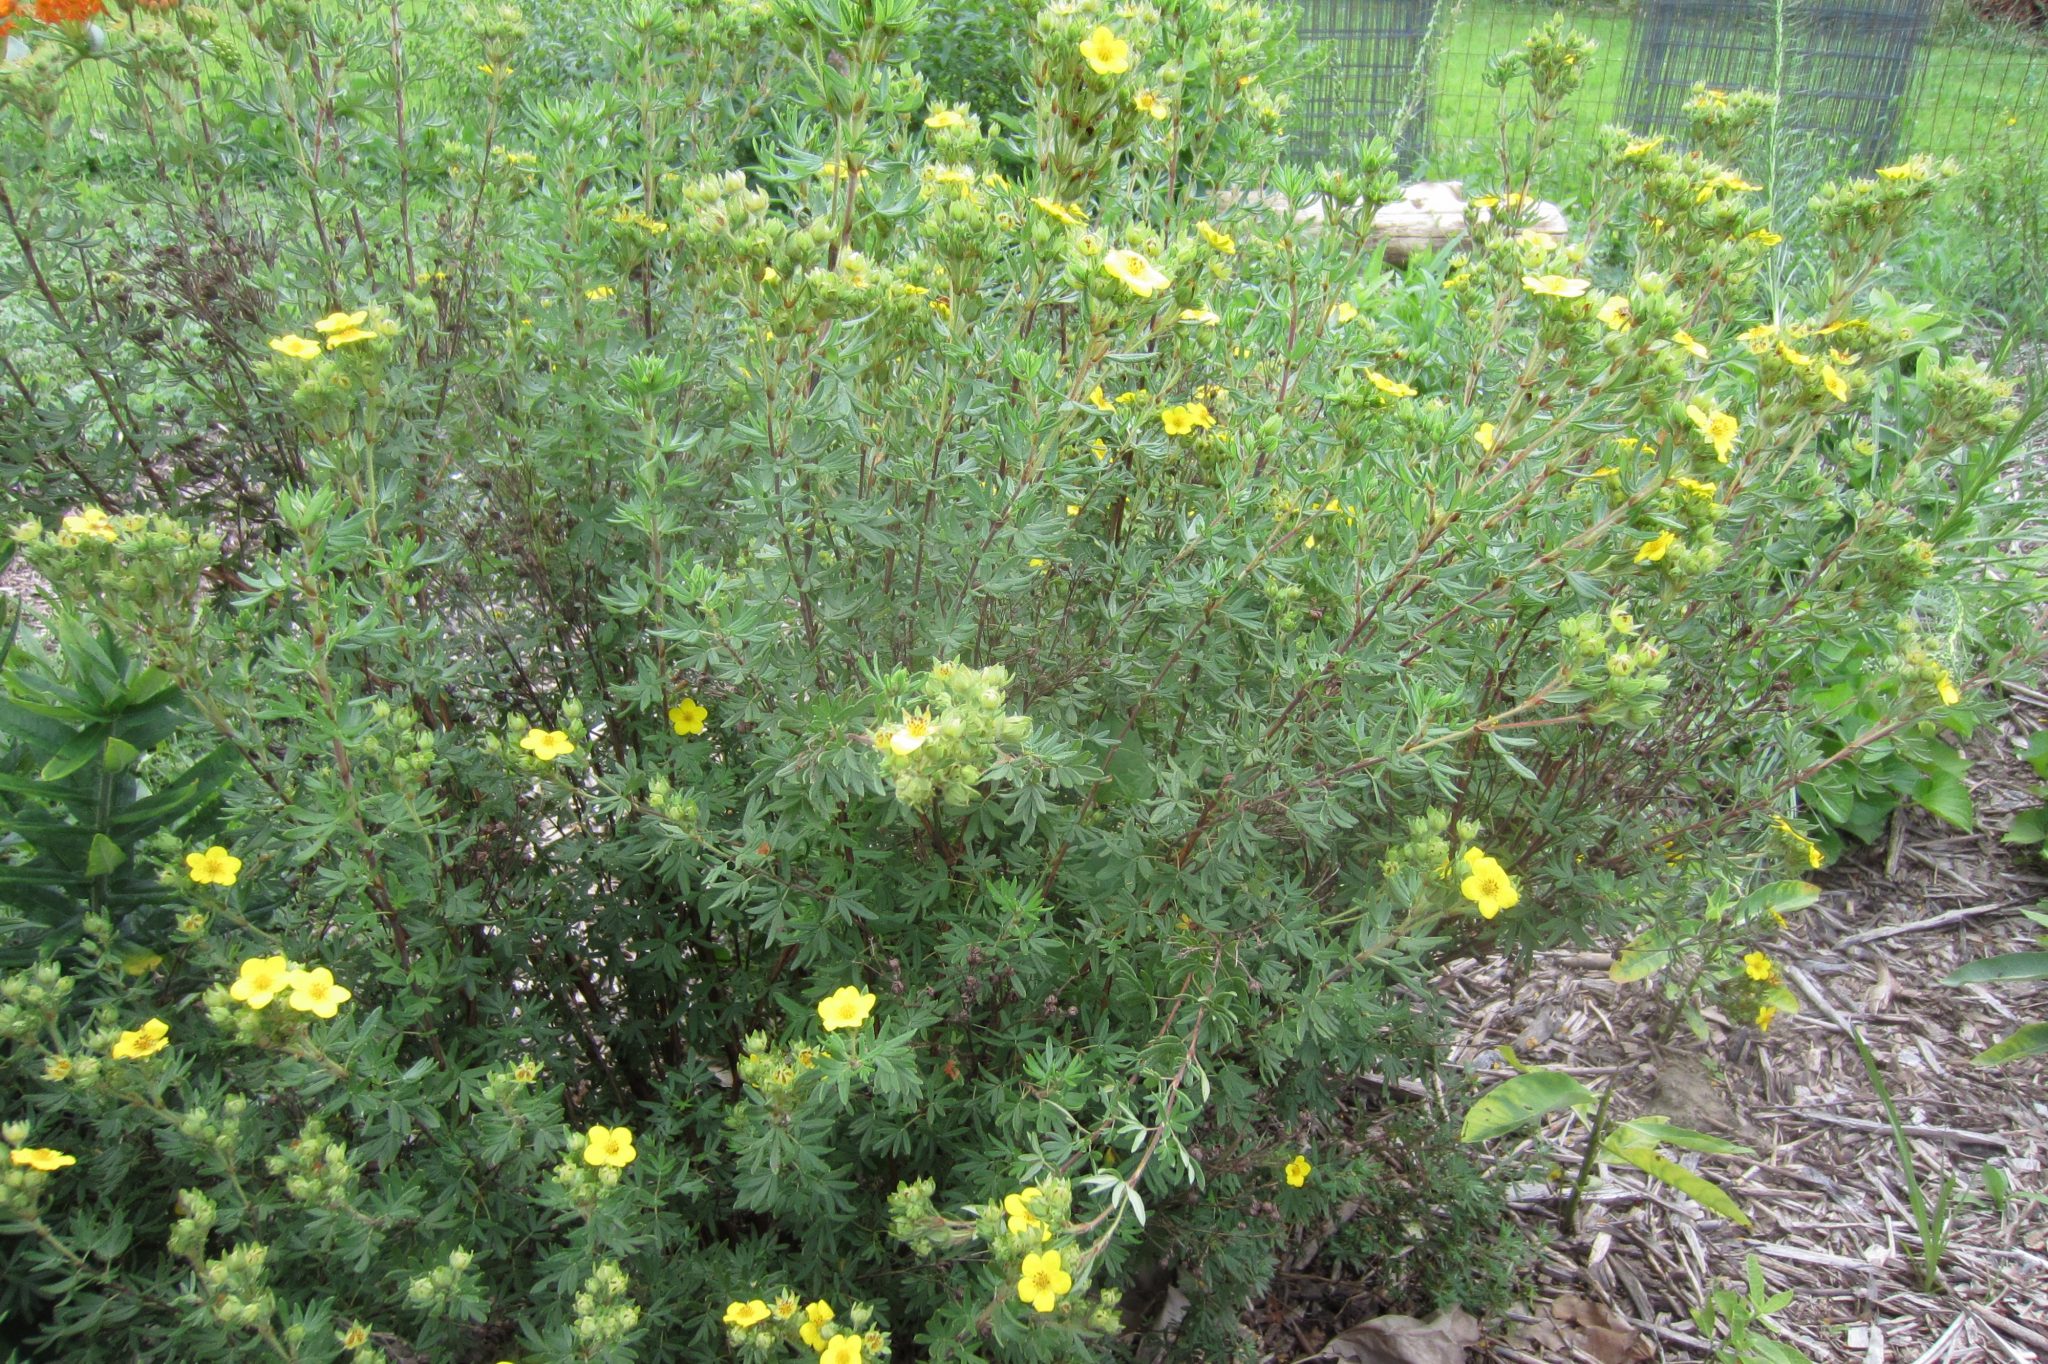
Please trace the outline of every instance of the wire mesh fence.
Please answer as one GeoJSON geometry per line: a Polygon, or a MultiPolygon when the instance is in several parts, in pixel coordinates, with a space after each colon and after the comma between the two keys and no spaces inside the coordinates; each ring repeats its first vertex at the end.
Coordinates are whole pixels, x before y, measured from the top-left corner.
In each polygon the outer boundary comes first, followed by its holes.
{"type": "MultiPolygon", "coordinates": [[[[1969,157],[1997,139],[2020,139],[2048,158],[2048,30],[1942,19],[1937,0],[1689,0],[1578,1],[1564,6],[1572,24],[1599,42],[1600,56],[1571,108],[1572,131],[1587,134],[1610,122],[1650,131],[1674,126],[1695,85],[1776,89],[1784,100],[1785,124],[1811,161],[1866,166],[1912,152],[1969,157]]],[[[1526,0],[1302,0],[1302,36],[1328,45],[1328,65],[1300,106],[1297,142],[1305,155],[1321,155],[1368,132],[1390,134],[1406,101],[1413,98],[1421,114],[1404,131],[1407,164],[1455,174],[1493,146],[1500,116],[1498,97],[1480,78],[1486,64],[1554,12],[1554,5],[1526,0]],[[1441,26],[1430,60],[1417,61],[1432,23],[1441,26]]]]}

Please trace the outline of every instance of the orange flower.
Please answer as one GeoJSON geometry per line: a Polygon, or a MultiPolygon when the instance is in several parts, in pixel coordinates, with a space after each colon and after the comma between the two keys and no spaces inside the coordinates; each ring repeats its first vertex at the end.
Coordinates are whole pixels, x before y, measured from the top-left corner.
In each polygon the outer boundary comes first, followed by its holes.
{"type": "Polygon", "coordinates": [[[84,22],[100,16],[104,9],[103,0],[36,0],[36,18],[45,24],[59,24],[69,22],[84,22]]]}
{"type": "Polygon", "coordinates": [[[4,40],[12,28],[14,23],[13,16],[15,12],[15,0],[0,0],[0,40],[4,40]]]}

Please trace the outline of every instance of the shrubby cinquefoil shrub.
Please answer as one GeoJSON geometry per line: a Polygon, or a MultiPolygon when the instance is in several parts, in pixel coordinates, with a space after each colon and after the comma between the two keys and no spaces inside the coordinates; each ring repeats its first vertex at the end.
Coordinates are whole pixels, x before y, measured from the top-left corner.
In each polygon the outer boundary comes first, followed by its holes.
{"type": "Polygon", "coordinates": [[[1140,1284],[1175,1277],[1192,1303],[1176,1351],[1244,1356],[1235,1320],[1289,1240],[1377,1179],[1361,1076],[1429,1065],[1432,964],[1669,923],[1811,869],[1802,794],[1835,765],[1967,719],[2014,592],[1997,577],[2010,390],[1978,365],[1927,346],[1928,319],[1873,290],[1884,252],[1945,172],[1915,159],[1824,191],[1786,242],[1744,157],[1748,98],[1701,94],[1697,146],[1615,132],[1597,153],[1605,192],[1569,241],[1523,227],[1589,45],[1552,24],[1490,73],[1525,111],[1460,255],[1398,274],[1377,262],[1364,223],[1398,187],[1382,148],[1316,173],[1281,166],[1286,33],[1252,0],[1053,0],[1029,26],[1023,110],[933,104],[914,65],[923,13],[909,0],[619,6],[597,82],[555,89],[526,60],[532,21],[499,4],[410,33],[314,3],[124,7],[103,31],[23,19],[30,55],[1,76],[9,292],[33,301],[40,373],[14,372],[5,428],[38,458],[15,544],[55,598],[16,638],[0,709],[7,978],[0,984],[6,1305],[53,1359],[417,1360],[1104,1358],[1140,1284]],[[66,88],[110,75],[115,139],[138,174],[82,184],[66,88]],[[1325,205],[1322,226],[1252,211],[1254,186],[1325,205]]]}

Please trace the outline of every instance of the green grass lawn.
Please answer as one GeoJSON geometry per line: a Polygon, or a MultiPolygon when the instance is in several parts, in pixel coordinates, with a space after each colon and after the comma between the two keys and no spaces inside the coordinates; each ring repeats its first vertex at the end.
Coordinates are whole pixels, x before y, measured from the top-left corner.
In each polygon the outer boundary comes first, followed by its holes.
{"type": "MultiPolygon", "coordinates": [[[[1899,150],[1967,157],[2010,128],[2040,135],[2048,128],[2048,47],[1986,42],[1982,44],[1927,46],[1910,94],[1899,150]]],[[[1490,154],[1499,120],[1496,94],[1481,83],[1484,66],[1493,56],[1511,47],[1551,10],[1543,6],[1478,0],[1469,5],[1448,39],[1439,67],[1432,108],[1431,170],[1448,175],[1479,164],[1490,154]]],[[[1623,117],[1633,18],[1621,9],[1603,6],[1568,7],[1572,23],[1599,43],[1599,52],[1585,88],[1574,100],[1570,126],[1582,135],[1623,117]]]]}

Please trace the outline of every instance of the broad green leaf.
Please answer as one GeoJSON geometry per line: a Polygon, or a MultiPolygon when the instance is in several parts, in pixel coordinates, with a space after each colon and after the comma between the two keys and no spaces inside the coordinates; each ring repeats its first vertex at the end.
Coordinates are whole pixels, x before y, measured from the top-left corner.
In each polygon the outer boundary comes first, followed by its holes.
{"type": "Polygon", "coordinates": [[[2048,979],[2048,951],[2030,951],[1993,956],[1966,963],[1944,979],[1944,984],[1957,985],[1995,981],[2019,981],[2048,979]]]}
{"type": "Polygon", "coordinates": [[[118,771],[126,767],[139,756],[140,750],[134,745],[118,737],[110,737],[105,742],[102,758],[102,767],[108,771],[118,771]]]}
{"type": "Polygon", "coordinates": [[[1757,889],[1743,898],[1738,908],[1748,917],[1772,912],[1783,914],[1807,908],[1816,902],[1820,893],[1819,887],[1806,881],[1791,879],[1771,883],[1757,889]]]}
{"type": "Polygon", "coordinates": [[[1626,984],[1645,979],[1668,966],[1674,954],[1668,943],[1668,932],[1658,927],[1640,935],[1623,949],[1609,969],[1609,978],[1616,983],[1626,984]]]}
{"type": "Polygon", "coordinates": [[[2021,811],[2015,815],[2010,828],[2003,840],[2006,844],[2019,845],[2038,844],[2048,840],[2048,807],[2036,807],[2021,811]]]}
{"type": "Polygon", "coordinates": [[[1610,1140],[1620,1145],[1637,1146],[1668,1145],[1710,1154],[1731,1155],[1754,1155],[1752,1148],[1719,1137],[1674,1125],[1662,1116],[1645,1116],[1617,1126],[1610,1140]],[[1641,1135],[1642,1141],[1628,1140],[1629,1134],[1641,1135]]]}
{"type": "Polygon", "coordinates": [[[1708,1179],[1647,1148],[1615,1145],[1611,1138],[1602,1148],[1606,1154],[1630,1164],[1686,1195],[1718,1215],[1746,1227],[1751,1225],[1751,1220],[1725,1191],[1708,1179]]]}
{"type": "Polygon", "coordinates": [[[86,864],[87,875],[94,877],[109,875],[126,860],[126,854],[115,842],[103,833],[95,833],[92,838],[86,864]]]}
{"type": "Polygon", "coordinates": [[[1958,777],[1947,773],[1935,773],[1924,778],[1914,790],[1914,798],[1928,812],[1967,832],[1974,830],[1974,806],[1968,789],[1958,777]]]}
{"type": "Polygon", "coordinates": [[[1466,1142],[1482,1141],[1515,1130],[1561,1108],[1589,1108],[1597,1101],[1593,1093],[1579,1081],[1558,1071],[1535,1070],[1511,1077],[1475,1101],[1465,1119],[1459,1139],[1466,1142]]]}
{"type": "Polygon", "coordinates": [[[2007,1038],[1972,1058],[1973,1064],[1991,1066],[2048,1053],[2048,1022],[2037,1022],[2024,1025],[2007,1038]]]}

